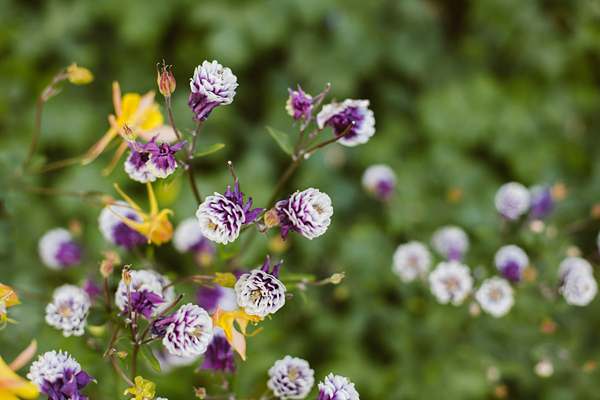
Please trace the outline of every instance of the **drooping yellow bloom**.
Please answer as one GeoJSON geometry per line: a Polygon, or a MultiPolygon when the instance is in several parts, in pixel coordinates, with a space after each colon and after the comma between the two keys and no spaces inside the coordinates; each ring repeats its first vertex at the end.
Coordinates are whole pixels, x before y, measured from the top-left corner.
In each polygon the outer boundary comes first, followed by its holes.
{"type": "MultiPolygon", "coordinates": [[[[139,206],[129,197],[122,191],[116,183],[114,185],[116,189],[132,208],[137,211],[143,220],[142,222],[129,219],[118,214],[116,214],[125,224],[147,237],[149,244],[153,243],[159,245],[169,241],[173,234],[173,227],[171,223],[168,219],[168,214],[173,214],[173,210],[167,209],[159,210],[155,195],[150,182],[146,182],[147,186],[150,206],[150,213],[143,212],[139,206]]],[[[107,207],[111,205],[107,203],[107,207]]]]}
{"type": "Polygon", "coordinates": [[[27,399],[34,399],[38,397],[39,393],[35,385],[29,381],[17,375],[14,371],[18,369],[31,359],[35,353],[37,346],[35,339],[13,362],[9,367],[0,356],[0,400],[19,400],[20,398],[27,399]]]}
{"type": "Polygon", "coordinates": [[[150,400],[154,398],[156,385],[154,382],[145,379],[140,376],[136,376],[134,382],[136,386],[133,388],[126,389],[124,392],[124,395],[130,394],[134,395],[136,400],[150,400]]]}
{"type": "Polygon", "coordinates": [[[244,361],[246,360],[246,347],[245,336],[252,336],[260,331],[262,328],[258,329],[251,334],[246,334],[246,329],[249,321],[256,324],[264,318],[254,315],[249,315],[243,310],[223,311],[218,306],[212,317],[213,325],[223,328],[227,340],[234,350],[236,350],[244,361]],[[237,322],[241,332],[237,331],[234,326],[234,322],[237,322]]]}
{"type": "Polygon", "coordinates": [[[67,69],[68,79],[71,83],[79,85],[87,84],[93,81],[94,77],[89,69],[82,67],[78,67],[74,61],[67,69]]]}
{"type": "MultiPolygon", "coordinates": [[[[0,283],[0,330],[4,329],[8,322],[16,323],[16,321],[7,317],[7,308],[15,305],[20,304],[20,302],[17,295],[11,287],[0,283]]],[[[2,399],[0,396],[0,400],[2,399]]]]}
{"type": "MultiPolygon", "coordinates": [[[[135,137],[140,137],[145,140],[149,140],[154,136],[159,135],[159,139],[163,141],[170,142],[177,139],[171,127],[163,124],[164,120],[158,105],[154,100],[155,93],[151,91],[142,96],[136,93],[127,93],[121,97],[120,87],[118,82],[113,82],[113,101],[115,110],[115,114],[109,115],[108,119],[111,127],[103,137],[95,144],[90,149],[85,155],[82,161],[83,166],[88,164],[100,155],[115,137],[120,134],[124,133],[124,126],[128,126],[133,132],[135,137]]],[[[112,170],[129,145],[124,140],[119,146],[116,151],[112,161],[108,167],[103,170],[103,175],[108,175],[112,170]]]]}

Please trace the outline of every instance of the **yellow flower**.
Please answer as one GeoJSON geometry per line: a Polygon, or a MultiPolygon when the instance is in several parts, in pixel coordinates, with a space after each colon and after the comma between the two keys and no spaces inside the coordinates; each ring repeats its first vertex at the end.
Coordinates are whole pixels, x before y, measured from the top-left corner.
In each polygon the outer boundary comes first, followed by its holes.
{"type": "Polygon", "coordinates": [[[145,379],[140,376],[136,376],[134,381],[136,386],[134,388],[130,388],[124,391],[124,395],[130,394],[134,395],[136,400],[149,400],[154,398],[156,385],[154,382],[145,379]]]}
{"type": "MultiPolygon", "coordinates": [[[[103,137],[95,144],[90,149],[85,155],[82,161],[82,165],[87,165],[99,156],[117,135],[124,133],[124,126],[128,126],[133,132],[135,137],[139,136],[146,141],[159,134],[159,140],[170,142],[176,140],[176,136],[170,126],[162,124],[164,120],[159,108],[158,104],[154,102],[155,93],[152,90],[143,96],[136,93],[127,93],[121,97],[120,87],[118,82],[113,82],[113,102],[115,110],[115,114],[109,115],[108,119],[111,127],[103,137]]],[[[127,142],[123,141],[119,146],[116,151],[112,161],[107,168],[103,169],[103,175],[108,175],[114,167],[128,147],[127,142]]]]}
{"type": "Polygon", "coordinates": [[[147,184],[150,206],[150,213],[143,212],[139,206],[121,190],[116,183],[114,185],[116,189],[135,211],[139,213],[143,221],[141,222],[129,219],[118,214],[116,214],[125,224],[147,237],[149,244],[153,243],[159,245],[169,241],[173,234],[173,227],[171,223],[168,219],[168,214],[173,214],[173,210],[167,209],[159,210],[156,199],[151,185],[148,181],[147,184]]]}
{"type": "MultiPolygon", "coordinates": [[[[7,317],[7,308],[15,305],[20,304],[20,302],[17,295],[11,287],[0,283],[0,330],[4,329],[8,322],[16,323],[16,321],[7,317]]],[[[2,399],[0,396],[0,400],[2,399]]]]}
{"type": "Polygon", "coordinates": [[[68,80],[74,84],[81,85],[86,84],[92,82],[94,78],[91,72],[86,68],[76,66],[78,65],[74,62],[69,66],[67,68],[68,80]]]}
{"type": "Polygon", "coordinates": [[[260,328],[251,334],[246,334],[246,329],[249,321],[256,324],[264,318],[254,315],[248,315],[244,310],[223,311],[218,306],[212,318],[213,326],[220,326],[224,330],[227,340],[234,350],[238,352],[244,361],[246,360],[246,347],[245,336],[252,336],[260,331],[263,328],[260,328]],[[234,322],[237,322],[240,329],[241,333],[234,328],[234,322]]]}
{"type": "Polygon", "coordinates": [[[14,360],[9,367],[0,356],[0,400],[19,400],[20,398],[29,399],[36,399],[39,395],[38,390],[34,384],[17,375],[14,371],[18,369],[33,357],[37,348],[35,340],[14,360]]]}

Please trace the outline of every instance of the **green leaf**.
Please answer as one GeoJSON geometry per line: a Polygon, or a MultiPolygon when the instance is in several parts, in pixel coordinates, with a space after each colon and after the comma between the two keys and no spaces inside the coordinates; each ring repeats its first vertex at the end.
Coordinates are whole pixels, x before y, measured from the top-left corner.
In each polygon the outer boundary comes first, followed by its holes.
{"type": "Polygon", "coordinates": [[[296,281],[301,282],[305,280],[309,282],[313,282],[316,278],[315,275],[311,274],[289,273],[285,274],[280,274],[279,276],[279,280],[283,282],[290,281],[296,281]]]}
{"type": "Polygon", "coordinates": [[[237,254],[241,247],[241,240],[237,240],[232,243],[229,243],[225,245],[218,243],[217,248],[218,254],[220,259],[225,260],[229,259],[233,257],[237,254]]]}
{"type": "Polygon", "coordinates": [[[158,372],[161,372],[161,369],[160,364],[154,355],[149,345],[141,345],[140,348],[140,352],[145,361],[155,370],[158,372]]]}
{"type": "Polygon", "coordinates": [[[225,144],[221,143],[217,143],[210,146],[207,146],[197,149],[195,153],[194,152],[194,157],[202,157],[216,152],[225,147],[225,144]]]}
{"type": "Polygon", "coordinates": [[[269,133],[275,140],[284,152],[290,155],[294,155],[294,146],[288,134],[282,131],[277,130],[268,126],[266,126],[269,133]]]}

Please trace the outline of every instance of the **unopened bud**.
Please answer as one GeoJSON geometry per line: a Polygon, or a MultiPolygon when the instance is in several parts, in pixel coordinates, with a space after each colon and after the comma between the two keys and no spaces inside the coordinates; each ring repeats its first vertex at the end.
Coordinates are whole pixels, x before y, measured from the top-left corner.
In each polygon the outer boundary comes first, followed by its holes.
{"type": "Polygon", "coordinates": [[[276,212],[275,209],[270,209],[265,213],[264,218],[264,222],[266,227],[269,228],[276,226],[279,224],[279,220],[276,212]]]}
{"type": "Polygon", "coordinates": [[[119,359],[123,360],[128,356],[128,352],[124,351],[118,351],[116,354],[116,355],[119,359]]]}
{"type": "Polygon", "coordinates": [[[135,135],[132,129],[126,124],[124,124],[120,133],[124,140],[130,143],[134,143],[135,141],[135,135]]]}
{"type": "Polygon", "coordinates": [[[331,283],[336,285],[340,283],[343,278],[345,277],[345,273],[343,272],[339,273],[337,273],[333,274],[330,278],[330,281],[331,283]]]}
{"type": "Polygon", "coordinates": [[[197,398],[201,399],[205,399],[206,395],[206,389],[202,387],[198,388],[194,388],[194,393],[197,398]]]}
{"type": "Polygon", "coordinates": [[[216,277],[214,281],[217,284],[223,287],[228,287],[232,288],[235,286],[236,280],[235,275],[229,272],[225,273],[223,273],[215,272],[216,277]]]}
{"type": "Polygon", "coordinates": [[[107,278],[113,273],[114,267],[113,263],[107,260],[103,260],[100,265],[100,271],[101,275],[105,278],[107,278]]]}
{"type": "Polygon", "coordinates": [[[163,64],[161,70],[159,70],[159,63],[157,63],[157,82],[160,92],[163,96],[167,98],[171,96],[174,91],[176,87],[176,82],[174,77],[171,71],[171,66],[166,65],[165,61],[163,59],[163,64]]]}
{"type": "Polygon", "coordinates": [[[110,261],[114,264],[121,264],[121,260],[119,255],[116,251],[112,250],[105,250],[107,251],[102,251],[102,253],[106,260],[110,261]]]}
{"type": "Polygon", "coordinates": [[[124,265],[122,272],[122,276],[123,282],[127,285],[131,285],[132,279],[131,275],[129,271],[131,266],[127,265],[125,267],[124,265]]]}
{"type": "Polygon", "coordinates": [[[92,82],[94,78],[91,72],[86,68],[76,66],[78,65],[74,62],[69,66],[67,67],[67,71],[68,79],[71,83],[79,85],[86,84],[92,82]]]}

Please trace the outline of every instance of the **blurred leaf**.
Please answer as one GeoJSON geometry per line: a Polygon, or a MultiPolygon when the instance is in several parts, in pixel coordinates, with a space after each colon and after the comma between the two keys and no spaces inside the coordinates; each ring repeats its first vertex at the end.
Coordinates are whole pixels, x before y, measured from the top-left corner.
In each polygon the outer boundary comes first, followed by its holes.
{"type": "Polygon", "coordinates": [[[155,370],[158,372],[161,372],[161,369],[160,364],[154,355],[149,345],[141,345],[140,348],[140,352],[145,361],[155,370]]]}
{"type": "Polygon", "coordinates": [[[233,257],[237,254],[241,247],[241,240],[237,240],[232,243],[227,243],[229,244],[224,245],[220,243],[217,245],[218,253],[219,257],[224,260],[225,260],[229,259],[233,257]]]}
{"type": "Polygon", "coordinates": [[[291,156],[294,154],[294,146],[288,134],[282,131],[277,130],[266,125],[266,127],[270,135],[272,136],[283,151],[291,156]]]}
{"type": "Polygon", "coordinates": [[[171,186],[171,185],[179,179],[186,171],[183,167],[179,167],[176,172],[175,172],[166,178],[161,181],[161,183],[163,191],[167,191],[171,186]]]}
{"type": "Polygon", "coordinates": [[[199,148],[194,154],[194,157],[202,157],[216,152],[220,150],[225,147],[225,144],[221,143],[217,143],[212,145],[199,148]]]}

